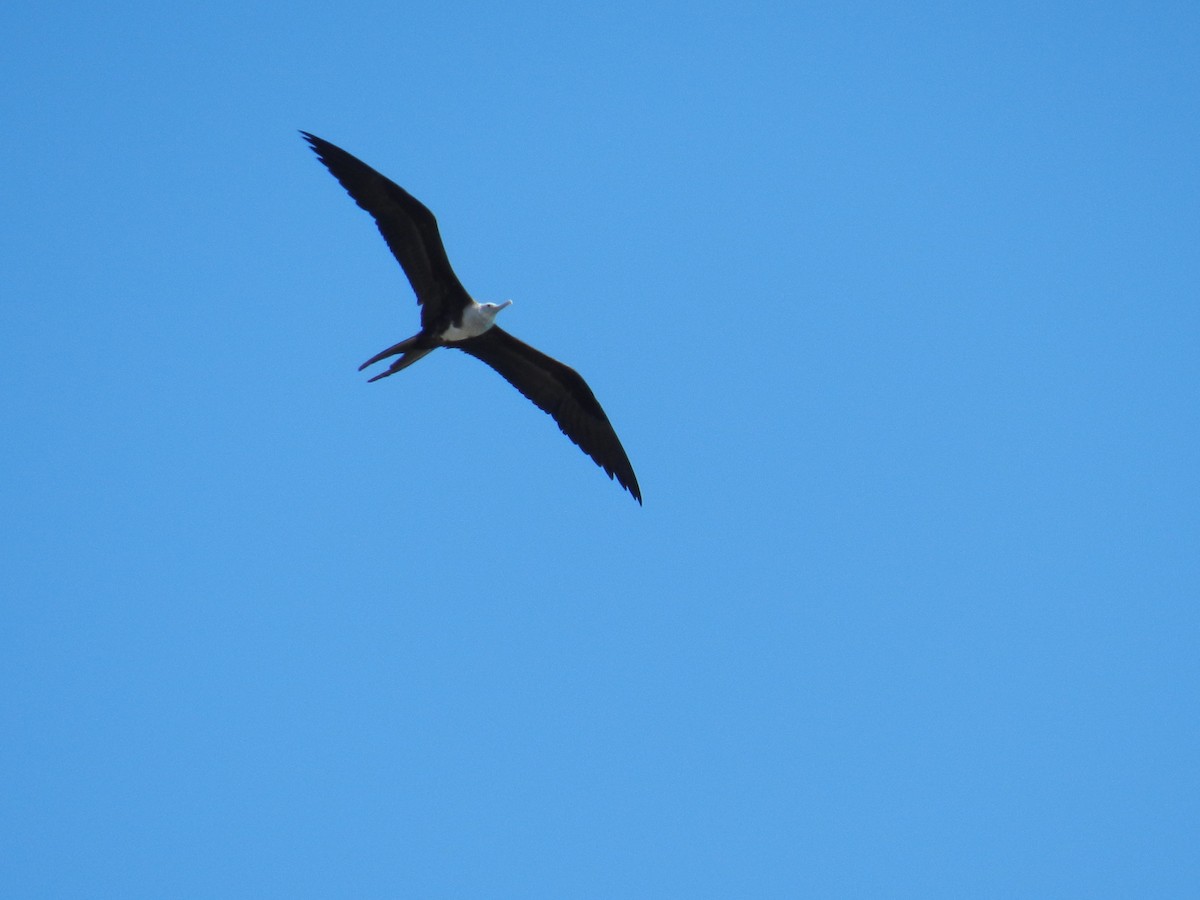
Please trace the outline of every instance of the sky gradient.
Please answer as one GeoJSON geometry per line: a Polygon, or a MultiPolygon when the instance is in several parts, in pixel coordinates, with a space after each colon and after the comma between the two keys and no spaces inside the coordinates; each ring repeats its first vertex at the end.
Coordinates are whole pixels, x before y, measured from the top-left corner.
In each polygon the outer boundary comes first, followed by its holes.
{"type": "Polygon", "coordinates": [[[1193,3],[919,4],[465,3],[415,11],[396,4],[51,5],[13,2],[0,11],[4,189],[0,334],[0,897],[1193,897],[1200,882],[1200,540],[1197,391],[1200,380],[1200,8],[1193,3]],[[646,496],[641,509],[494,372],[464,354],[443,352],[371,386],[356,365],[418,329],[412,291],[372,225],[300,140],[300,128],[335,142],[404,186],[436,212],[454,269],[477,300],[514,299],[504,329],[583,373],[620,434],[646,496]]]}

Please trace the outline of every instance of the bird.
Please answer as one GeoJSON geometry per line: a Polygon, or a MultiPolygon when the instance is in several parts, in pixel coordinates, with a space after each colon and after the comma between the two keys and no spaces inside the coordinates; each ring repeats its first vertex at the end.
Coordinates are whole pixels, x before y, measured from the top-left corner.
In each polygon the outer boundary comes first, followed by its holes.
{"type": "Polygon", "coordinates": [[[359,371],[396,356],[387,369],[367,380],[371,383],[400,372],[441,346],[463,351],[489,365],[530,401],[553,418],[560,430],[641,505],[642,493],[628,457],[610,421],[587,383],[575,370],[520,341],[494,323],[498,314],[513,302],[479,303],[469,295],[452,269],[433,213],[404,189],[340,147],[303,130],[299,133],[356,204],[372,216],[383,238],[406,275],[420,307],[421,331],[375,354],[359,367],[359,371]]]}

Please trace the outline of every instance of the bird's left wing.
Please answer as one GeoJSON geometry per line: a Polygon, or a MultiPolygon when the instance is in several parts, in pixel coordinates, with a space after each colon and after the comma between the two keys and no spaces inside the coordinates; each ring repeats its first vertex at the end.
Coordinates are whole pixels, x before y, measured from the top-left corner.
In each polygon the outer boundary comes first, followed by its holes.
{"type": "Polygon", "coordinates": [[[478,337],[449,344],[488,364],[538,407],[552,416],[562,432],[594,460],[610,477],[614,477],[640,504],[642,500],[640,489],[630,462],[610,422],[588,385],[576,371],[536,350],[494,325],[478,337]]]}
{"type": "Polygon", "coordinates": [[[471,300],[453,270],[447,256],[435,217],[428,208],[402,188],[354,156],[329,142],[306,132],[301,132],[319,158],[361,208],[372,215],[389,248],[405,272],[422,307],[422,324],[440,323],[445,316],[456,316],[471,300]]]}

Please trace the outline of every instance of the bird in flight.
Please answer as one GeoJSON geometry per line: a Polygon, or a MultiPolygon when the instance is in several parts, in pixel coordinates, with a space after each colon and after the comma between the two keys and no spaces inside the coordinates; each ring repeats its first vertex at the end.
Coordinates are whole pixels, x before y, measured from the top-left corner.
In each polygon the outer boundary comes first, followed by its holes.
{"type": "Polygon", "coordinates": [[[380,352],[361,365],[359,370],[396,356],[387,369],[368,380],[373,382],[405,369],[439,347],[453,347],[484,361],[555,421],[563,433],[642,504],[642,496],[633,468],[608,418],[583,378],[574,370],[522,342],[495,325],[496,315],[513,301],[479,304],[466,292],[450,265],[434,215],[409,193],[349,153],[323,139],[301,131],[315,153],[356,203],[373,217],[387,245],[406,274],[421,308],[421,331],[380,352]]]}

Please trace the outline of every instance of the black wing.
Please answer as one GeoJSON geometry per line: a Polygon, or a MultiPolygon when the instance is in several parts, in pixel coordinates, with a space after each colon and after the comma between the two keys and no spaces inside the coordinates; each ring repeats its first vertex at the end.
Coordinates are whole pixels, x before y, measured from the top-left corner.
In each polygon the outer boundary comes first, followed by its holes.
{"type": "Polygon", "coordinates": [[[629,460],[609,420],[589,387],[577,372],[520,341],[498,327],[494,326],[478,337],[450,344],[488,364],[538,407],[552,416],[562,432],[594,460],[610,477],[614,477],[641,505],[642,497],[637,480],[629,460]]]}
{"type": "Polygon", "coordinates": [[[430,210],[400,187],[346,151],[303,130],[302,135],[309,143],[319,158],[361,208],[371,214],[391,251],[406,273],[422,309],[422,324],[425,330],[439,330],[469,304],[470,299],[450,265],[435,218],[430,210]]]}

